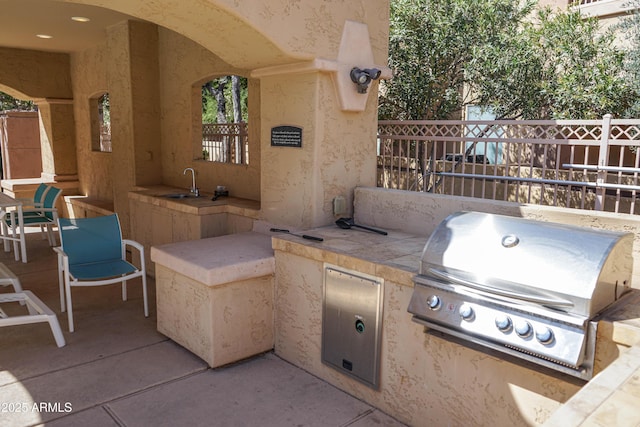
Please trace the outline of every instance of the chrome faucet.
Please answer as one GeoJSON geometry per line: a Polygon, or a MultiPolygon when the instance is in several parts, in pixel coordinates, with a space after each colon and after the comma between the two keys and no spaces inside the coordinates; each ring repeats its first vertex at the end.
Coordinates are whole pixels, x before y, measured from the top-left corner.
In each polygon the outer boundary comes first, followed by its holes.
{"type": "Polygon", "coordinates": [[[192,175],[192,186],[189,191],[195,195],[195,197],[199,197],[199,190],[196,185],[195,170],[189,167],[184,169],[183,174],[184,175],[186,175],[187,171],[191,171],[192,175]]]}

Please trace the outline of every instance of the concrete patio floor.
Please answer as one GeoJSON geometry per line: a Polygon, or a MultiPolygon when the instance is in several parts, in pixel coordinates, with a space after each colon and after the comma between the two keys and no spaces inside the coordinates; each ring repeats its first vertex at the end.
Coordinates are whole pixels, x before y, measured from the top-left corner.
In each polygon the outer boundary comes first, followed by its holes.
{"type": "MultiPolygon", "coordinates": [[[[202,360],[156,331],[154,282],[150,279],[150,318],[144,318],[140,283],[129,284],[129,301],[122,302],[119,286],[75,288],[73,292],[75,333],[68,333],[66,315],[60,312],[56,259],[53,251],[37,232],[27,234],[28,263],[14,262],[13,253],[0,252],[0,260],[19,276],[24,289],[31,290],[56,313],[66,340],[66,347],[58,348],[48,325],[44,323],[0,328],[0,426],[29,426],[36,425],[59,426],[280,426],[403,426],[398,421],[270,353],[264,354],[230,366],[211,370],[202,360]]],[[[14,302],[2,306],[7,313],[22,313],[25,309],[14,302]]],[[[11,287],[0,287],[0,292],[13,292],[11,287]]]]}

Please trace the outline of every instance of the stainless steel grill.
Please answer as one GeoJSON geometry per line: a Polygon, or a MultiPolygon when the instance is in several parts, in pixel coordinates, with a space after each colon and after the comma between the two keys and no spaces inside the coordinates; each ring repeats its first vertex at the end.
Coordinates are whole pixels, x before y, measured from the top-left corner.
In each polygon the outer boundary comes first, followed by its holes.
{"type": "Polygon", "coordinates": [[[435,330],[587,380],[592,378],[597,324],[595,317],[629,290],[633,263],[632,254],[633,235],[475,212],[460,212],[450,216],[439,225],[428,240],[423,251],[419,273],[414,279],[415,288],[408,308],[415,321],[435,330]]]}

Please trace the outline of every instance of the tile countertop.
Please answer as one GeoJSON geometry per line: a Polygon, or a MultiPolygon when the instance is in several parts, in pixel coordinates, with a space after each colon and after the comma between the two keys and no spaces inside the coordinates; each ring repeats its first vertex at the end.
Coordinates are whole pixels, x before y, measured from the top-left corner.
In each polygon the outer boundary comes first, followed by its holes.
{"type": "Polygon", "coordinates": [[[418,273],[422,252],[427,240],[427,236],[418,236],[392,230],[383,230],[388,232],[387,236],[376,233],[355,228],[349,229],[342,229],[335,226],[331,226],[297,232],[292,230],[291,232],[300,235],[304,234],[324,238],[322,242],[310,240],[291,234],[284,233],[274,234],[273,249],[301,256],[322,262],[336,264],[368,274],[375,275],[402,285],[413,287],[413,276],[418,273]]]}
{"type": "MultiPolygon", "coordinates": [[[[600,329],[609,329],[608,334],[621,344],[629,347],[610,365],[595,377],[550,417],[544,425],[549,427],[596,426],[640,426],[640,410],[638,406],[640,399],[640,291],[635,290],[626,303],[607,312],[600,322],[600,329]]],[[[294,233],[322,237],[325,241],[319,242],[284,233],[273,236],[273,249],[316,260],[339,265],[389,280],[400,285],[413,287],[412,277],[417,273],[427,237],[389,230],[387,236],[354,228],[345,230],[334,226],[298,231],[294,233]]]]}
{"type": "Polygon", "coordinates": [[[157,264],[161,265],[207,286],[211,287],[274,274],[275,264],[269,236],[254,232],[245,232],[189,241],[176,242],[158,246],[152,246],[151,251],[151,260],[157,264]],[[215,257],[211,257],[211,253],[217,253],[215,257]]]}
{"type": "Polygon", "coordinates": [[[188,189],[160,185],[156,186],[151,186],[127,193],[129,198],[144,203],[185,213],[199,215],[207,215],[221,213],[230,213],[253,218],[258,218],[260,207],[260,202],[252,200],[225,196],[221,197],[214,201],[211,193],[202,192],[200,197],[170,198],[165,195],[179,193],[189,193],[188,189]]]}
{"type": "Polygon", "coordinates": [[[640,426],[640,411],[638,407],[640,402],[640,291],[634,291],[626,303],[608,311],[599,324],[599,331],[611,336],[617,342],[630,347],[605,369],[591,380],[576,394],[553,414],[543,426],[548,427],[563,427],[592,426],[605,427],[640,426]]]}

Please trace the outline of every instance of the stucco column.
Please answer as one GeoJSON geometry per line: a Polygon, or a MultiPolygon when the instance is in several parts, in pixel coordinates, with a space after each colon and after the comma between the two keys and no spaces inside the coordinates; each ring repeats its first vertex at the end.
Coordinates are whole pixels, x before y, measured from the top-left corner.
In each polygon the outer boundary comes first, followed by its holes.
{"type": "MultiPolygon", "coordinates": [[[[391,78],[391,69],[376,63],[367,24],[346,20],[344,25],[336,60],[317,58],[312,61],[254,70],[251,75],[261,80],[261,208],[264,219],[272,223],[300,229],[329,225],[339,217],[353,216],[353,192],[357,186],[375,186],[377,174],[377,98],[379,77],[391,78]],[[302,140],[290,145],[274,143],[280,126],[291,126],[302,129],[302,140]],[[376,68],[379,72],[364,89],[356,87],[350,75],[353,68],[376,68]],[[334,210],[334,200],[338,197],[346,199],[346,209],[334,210]]],[[[295,128],[293,135],[298,136],[295,128]]]]}
{"type": "Polygon", "coordinates": [[[75,129],[73,99],[54,99],[46,98],[36,100],[39,112],[39,119],[42,165],[42,179],[55,182],[77,180],[77,162],[75,142],[75,129]]]}
{"type": "Polygon", "coordinates": [[[111,106],[113,198],[115,211],[119,214],[120,221],[124,235],[129,236],[129,207],[128,192],[134,190],[135,186],[161,182],[160,130],[159,109],[160,105],[158,67],[158,40],[157,27],[152,24],[128,21],[110,28],[108,35],[109,62],[108,67],[108,83],[111,106]]]}
{"type": "MultiPolygon", "coordinates": [[[[364,111],[354,112],[340,110],[340,103],[329,74],[321,72],[275,74],[261,76],[261,208],[264,221],[301,229],[327,225],[336,220],[333,211],[333,199],[339,195],[347,199],[348,215],[352,213],[353,190],[357,186],[376,186],[376,114],[377,100],[375,96],[369,97],[364,111]],[[303,129],[301,147],[271,146],[271,128],[283,125],[295,126],[303,129]]],[[[371,90],[376,92],[377,84],[371,90]]]]}

